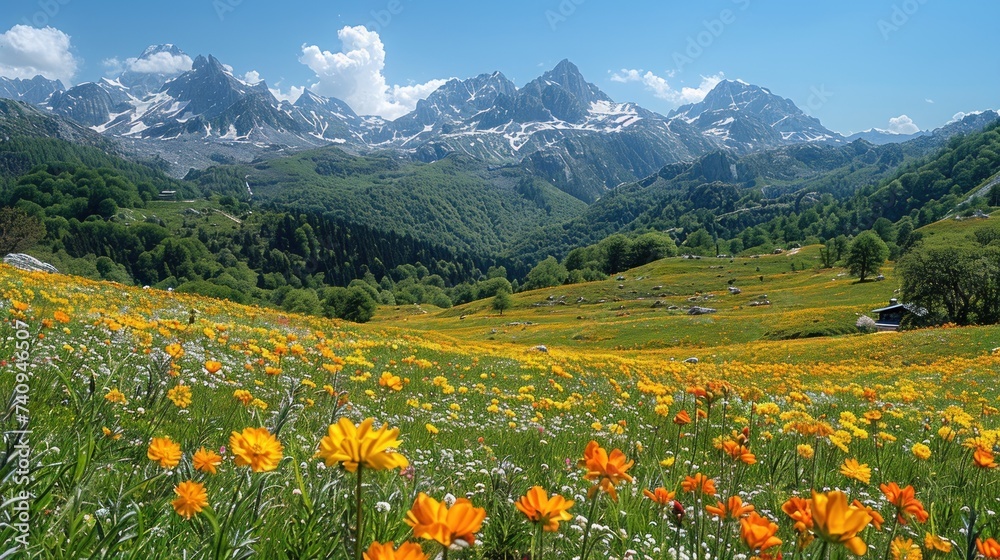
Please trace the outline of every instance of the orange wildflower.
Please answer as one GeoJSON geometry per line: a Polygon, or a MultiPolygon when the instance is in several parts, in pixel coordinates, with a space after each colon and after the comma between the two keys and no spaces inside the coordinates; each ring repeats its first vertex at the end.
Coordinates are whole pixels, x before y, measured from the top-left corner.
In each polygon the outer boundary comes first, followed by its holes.
{"type": "Polygon", "coordinates": [[[419,544],[411,542],[404,543],[395,549],[393,542],[383,544],[374,541],[363,554],[363,560],[428,560],[428,556],[423,551],[419,544]]]}
{"type": "Polygon", "coordinates": [[[896,506],[897,510],[897,519],[902,524],[907,524],[907,517],[912,515],[919,522],[924,522],[928,519],[929,515],[920,501],[915,498],[915,491],[912,485],[906,487],[901,489],[894,481],[890,483],[880,485],[880,488],[887,499],[890,503],[896,506]]]}
{"type": "Polygon", "coordinates": [[[195,470],[211,474],[217,474],[217,468],[222,462],[222,457],[213,451],[209,451],[203,446],[192,456],[192,463],[195,470]]]}
{"type": "Polygon", "coordinates": [[[673,419],[673,423],[682,426],[693,422],[689,414],[686,410],[682,410],[678,413],[677,413],[673,419]]]}
{"type": "Polygon", "coordinates": [[[654,490],[643,489],[643,495],[655,503],[662,507],[668,506],[675,497],[675,492],[667,491],[664,487],[659,487],[654,490]]]}
{"type": "Polygon", "coordinates": [[[755,464],[756,460],[755,455],[749,451],[747,447],[733,440],[727,440],[723,442],[722,447],[723,451],[735,460],[738,460],[748,465],[755,464]]]}
{"type": "Polygon", "coordinates": [[[187,408],[192,402],[192,391],[190,387],[185,385],[177,385],[168,391],[167,397],[176,407],[183,409],[187,408]]]}
{"type": "Polygon", "coordinates": [[[386,470],[407,467],[409,463],[405,456],[394,451],[401,445],[398,428],[389,429],[384,423],[378,430],[373,428],[374,419],[369,417],[356,426],[348,418],[340,418],[337,424],[329,425],[327,435],[321,439],[319,449],[316,456],[323,458],[326,466],[331,467],[341,464],[349,472],[356,472],[359,467],[376,470],[386,470]]]}
{"type": "Polygon", "coordinates": [[[869,506],[862,504],[859,500],[855,499],[852,503],[852,506],[859,509],[863,509],[873,518],[871,523],[875,530],[880,531],[885,520],[884,519],[880,512],[869,506]]]}
{"type": "Polygon", "coordinates": [[[578,466],[588,471],[584,478],[593,481],[597,481],[591,492],[598,487],[608,493],[614,501],[617,501],[617,492],[615,488],[621,482],[632,482],[633,478],[626,472],[634,465],[634,461],[628,461],[622,450],[614,449],[610,454],[595,441],[590,441],[586,447],[583,458],[578,461],[578,466]]]}
{"type": "Polygon", "coordinates": [[[114,441],[120,440],[123,434],[119,431],[110,429],[106,427],[102,427],[102,432],[105,437],[109,438],[114,441]]]}
{"type": "Polygon", "coordinates": [[[782,540],[775,536],[779,528],[777,524],[770,520],[761,516],[755,512],[751,512],[748,516],[740,520],[740,537],[743,543],[753,552],[761,552],[773,547],[778,546],[782,544],[782,540]]]}
{"type": "Polygon", "coordinates": [[[952,548],[952,543],[939,536],[929,533],[925,534],[924,544],[925,548],[930,552],[938,551],[947,554],[951,552],[952,548]]]}
{"type": "Polygon", "coordinates": [[[692,476],[686,476],[682,483],[682,488],[684,492],[699,492],[708,496],[714,496],[717,492],[715,485],[714,480],[701,473],[697,473],[692,476]]]}
{"type": "Polygon", "coordinates": [[[246,390],[242,389],[237,389],[233,394],[234,397],[241,402],[244,406],[248,406],[252,402],[254,398],[250,392],[246,390]]]}
{"type": "Polygon", "coordinates": [[[867,464],[860,464],[856,459],[850,458],[845,460],[840,469],[840,473],[849,478],[857,480],[866,484],[870,484],[871,476],[871,470],[867,464]]]}
{"type": "Polygon", "coordinates": [[[182,455],[181,446],[167,437],[162,438],[153,438],[147,450],[147,456],[149,460],[156,462],[163,468],[173,468],[179,464],[182,455]]]}
{"type": "Polygon", "coordinates": [[[175,359],[179,358],[184,355],[184,350],[182,346],[177,343],[173,343],[166,346],[165,350],[168,355],[175,359]]]}
{"type": "Polygon", "coordinates": [[[922,560],[922,555],[921,550],[918,544],[914,543],[912,539],[897,536],[890,544],[890,551],[894,560],[922,560]]]}
{"type": "Polygon", "coordinates": [[[993,538],[989,538],[985,541],[978,538],[976,540],[976,547],[979,553],[988,560],[1000,560],[1000,544],[993,538]]]}
{"type": "Polygon", "coordinates": [[[283,445],[267,429],[263,428],[246,428],[241,433],[233,431],[230,438],[230,447],[235,457],[236,466],[249,466],[253,472],[263,472],[272,471],[276,469],[283,456],[283,445]]]}
{"type": "Polygon", "coordinates": [[[833,491],[826,493],[812,492],[811,511],[817,536],[832,544],[841,544],[856,556],[864,555],[867,550],[867,544],[857,535],[869,525],[872,519],[867,511],[848,505],[846,494],[839,491],[833,491]]]}
{"type": "Polygon", "coordinates": [[[203,484],[191,481],[185,481],[177,485],[174,490],[177,498],[171,502],[177,514],[187,519],[191,519],[196,514],[200,512],[203,508],[208,506],[208,497],[203,484]]]}
{"type": "Polygon", "coordinates": [[[471,545],[475,543],[475,533],[479,531],[486,516],[485,509],[474,507],[468,499],[458,498],[450,508],[421,492],[403,521],[412,528],[415,537],[436,541],[444,547],[449,547],[458,540],[471,545]]]}
{"type": "Polygon", "coordinates": [[[996,463],[994,454],[989,450],[981,448],[977,448],[973,454],[974,465],[979,468],[988,469],[993,469],[998,467],[998,464],[996,463]]]}
{"type": "Polygon", "coordinates": [[[403,383],[401,378],[387,371],[386,371],[381,374],[379,381],[379,385],[394,391],[401,391],[403,388],[403,383]]]}
{"type": "Polygon", "coordinates": [[[572,516],[568,511],[574,504],[574,500],[566,500],[561,495],[555,494],[550,498],[544,489],[538,485],[531,489],[515,503],[516,508],[524,514],[532,522],[543,526],[544,531],[551,532],[557,531],[559,522],[571,520],[572,516]]]}
{"type": "Polygon", "coordinates": [[[208,360],[204,362],[204,367],[209,373],[214,374],[221,370],[222,366],[221,362],[213,360],[208,360]]]}
{"type": "Polygon", "coordinates": [[[811,507],[811,500],[793,496],[788,499],[782,506],[782,511],[785,513],[795,522],[794,527],[797,532],[804,533],[812,529],[813,523],[811,507]]]}
{"type": "Polygon", "coordinates": [[[755,507],[750,504],[744,504],[742,500],[739,496],[733,496],[726,502],[719,502],[714,506],[706,506],[706,511],[710,514],[720,519],[738,519],[744,517],[754,511],[755,507]]]}

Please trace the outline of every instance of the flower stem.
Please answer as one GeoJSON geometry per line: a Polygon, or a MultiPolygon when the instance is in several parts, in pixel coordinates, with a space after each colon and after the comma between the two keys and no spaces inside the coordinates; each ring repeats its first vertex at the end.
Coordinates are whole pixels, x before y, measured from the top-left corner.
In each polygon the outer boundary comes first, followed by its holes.
{"type": "MultiPolygon", "coordinates": [[[[362,560],[362,555],[363,518],[362,511],[362,502],[361,498],[362,484],[362,473],[363,467],[358,464],[357,473],[356,494],[355,498],[356,514],[355,549],[355,560],[362,560]]],[[[447,555],[445,552],[445,559],[447,555]]]]}
{"type": "Polygon", "coordinates": [[[887,546],[884,557],[884,560],[888,560],[892,547],[892,541],[894,540],[899,524],[899,518],[897,512],[894,516],[892,529],[890,533],[887,546]]]}
{"type": "Polygon", "coordinates": [[[587,546],[593,521],[596,511],[596,507],[601,494],[598,488],[592,501],[587,520],[587,524],[585,529],[581,552],[581,560],[586,560],[589,554],[587,546]]]}

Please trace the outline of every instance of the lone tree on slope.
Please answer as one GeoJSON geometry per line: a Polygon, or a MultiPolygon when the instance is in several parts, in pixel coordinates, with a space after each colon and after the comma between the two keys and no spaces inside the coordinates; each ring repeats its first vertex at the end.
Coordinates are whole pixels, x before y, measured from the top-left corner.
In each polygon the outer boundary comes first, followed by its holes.
{"type": "Polygon", "coordinates": [[[492,306],[494,310],[498,311],[502,317],[504,310],[510,308],[512,301],[511,295],[507,292],[502,290],[497,293],[492,302],[492,306]]]}
{"type": "Polygon", "coordinates": [[[866,231],[857,236],[852,243],[847,258],[847,268],[852,275],[858,276],[861,282],[865,282],[868,277],[877,274],[889,255],[889,250],[886,244],[878,235],[871,231],[866,231]]]}
{"type": "Polygon", "coordinates": [[[0,208],[0,257],[9,253],[21,252],[31,247],[40,241],[46,235],[46,228],[40,219],[30,215],[18,208],[0,208]]]}

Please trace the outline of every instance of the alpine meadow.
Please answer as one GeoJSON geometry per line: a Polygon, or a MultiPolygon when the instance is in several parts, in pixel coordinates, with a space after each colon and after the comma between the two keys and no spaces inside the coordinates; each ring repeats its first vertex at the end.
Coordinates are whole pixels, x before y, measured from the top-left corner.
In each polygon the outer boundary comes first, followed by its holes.
{"type": "Polygon", "coordinates": [[[928,0],[849,0],[833,5],[735,0],[609,3],[579,0],[493,4],[367,0],[338,6],[181,0],[168,5],[15,0],[0,21],[0,533],[0,559],[647,560],[1000,560],[1000,118],[993,28],[1000,6],[980,0],[954,5],[928,0]]]}

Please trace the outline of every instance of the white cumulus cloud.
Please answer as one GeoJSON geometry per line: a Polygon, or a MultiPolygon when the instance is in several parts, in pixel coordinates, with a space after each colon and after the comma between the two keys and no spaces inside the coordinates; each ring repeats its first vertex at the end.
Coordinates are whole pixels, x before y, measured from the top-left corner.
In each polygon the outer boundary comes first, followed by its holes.
{"type": "Polygon", "coordinates": [[[905,134],[907,135],[914,134],[920,131],[920,128],[915,124],[911,118],[906,115],[902,115],[898,117],[890,118],[888,130],[893,133],[898,134],[905,134]]]}
{"type": "Polygon", "coordinates": [[[72,85],[72,79],[78,69],[78,61],[70,51],[71,43],[70,36],[53,27],[37,28],[25,25],[16,25],[0,36],[0,76],[27,79],[40,75],[50,79],[63,81],[66,85],[72,85]]]}
{"type": "Polygon", "coordinates": [[[258,71],[252,70],[247,72],[246,72],[242,78],[244,81],[252,85],[263,81],[258,71]]]}
{"type": "Polygon", "coordinates": [[[277,88],[269,88],[269,90],[276,99],[280,101],[287,101],[294,104],[305,91],[305,87],[291,86],[287,92],[284,92],[277,88]]]}
{"type": "Polygon", "coordinates": [[[947,124],[950,124],[964,120],[966,117],[979,115],[983,113],[983,111],[973,111],[971,112],[959,112],[955,114],[952,118],[947,124]]]}
{"type": "Polygon", "coordinates": [[[158,52],[144,58],[131,58],[127,59],[125,64],[128,70],[139,73],[158,74],[175,74],[185,72],[192,69],[193,61],[187,54],[175,55],[168,52],[158,52]]]}
{"type": "Polygon", "coordinates": [[[612,73],[611,80],[620,83],[640,83],[657,98],[665,100],[675,105],[698,103],[704,100],[708,93],[718,85],[725,77],[721,72],[713,76],[702,76],[701,82],[698,87],[683,87],[676,89],[670,85],[667,79],[650,71],[644,72],[640,69],[623,69],[618,72],[612,73]]]}
{"type": "Polygon", "coordinates": [[[101,64],[105,69],[105,76],[112,77],[121,74],[125,69],[125,65],[117,56],[112,58],[104,59],[101,64]]]}
{"type": "Polygon", "coordinates": [[[340,52],[324,51],[317,45],[303,46],[299,61],[309,67],[316,75],[317,81],[308,88],[316,94],[344,100],[360,115],[378,115],[391,121],[413,110],[418,100],[424,99],[448,80],[438,79],[415,85],[389,85],[383,73],[386,56],[385,48],[377,32],[371,31],[362,26],[347,26],[337,32],[342,44],[340,52]]]}

